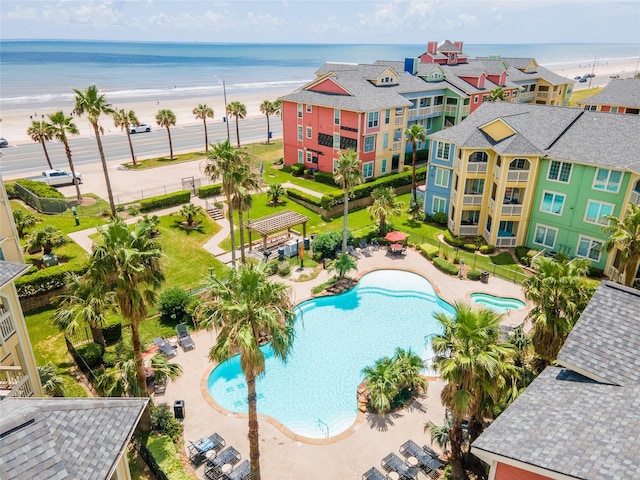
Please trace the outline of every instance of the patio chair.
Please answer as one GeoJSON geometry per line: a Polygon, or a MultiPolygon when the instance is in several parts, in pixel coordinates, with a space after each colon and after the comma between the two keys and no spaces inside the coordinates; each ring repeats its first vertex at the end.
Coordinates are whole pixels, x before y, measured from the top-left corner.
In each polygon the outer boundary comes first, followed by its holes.
{"type": "Polygon", "coordinates": [[[212,451],[217,453],[224,448],[226,444],[225,440],[217,433],[215,433],[210,436],[201,439],[197,442],[189,441],[190,445],[188,447],[189,459],[194,463],[199,465],[201,463],[206,459],[206,453],[212,451]]]}
{"type": "Polygon", "coordinates": [[[439,469],[442,465],[438,459],[437,454],[430,449],[429,449],[434,455],[426,451],[425,447],[421,447],[412,440],[409,440],[402,444],[399,450],[402,455],[406,458],[414,457],[418,462],[417,466],[422,470],[425,475],[429,475],[439,469]]]}
{"type": "MultiPolygon", "coordinates": [[[[208,471],[210,476],[222,473],[222,469],[225,465],[229,464],[233,466],[240,462],[241,458],[240,453],[232,446],[230,446],[219,453],[214,457],[207,460],[206,464],[207,468],[206,475],[208,471]]],[[[212,478],[219,478],[219,476],[217,477],[213,476],[212,478]]]]}
{"type": "Polygon", "coordinates": [[[372,250],[364,239],[361,239],[359,245],[364,255],[368,257],[372,256],[373,254],[372,250]]]}
{"type": "Polygon", "coordinates": [[[177,325],[177,332],[178,344],[185,350],[195,348],[195,344],[191,338],[185,324],[183,323],[177,325]]]}
{"type": "Polygon", "coordinates": [[[166,381],[167,380],[164,379],[160,380],[154,380],[154,394],[157,395],[164,395],[166,391],[166,381]]]}
{"type": "Polygon", "coordinates": [[[389,478],[390,477],[386,475],[381,472],[376,468],[375,467],[371,467],[368,471],[363,474],[362,479],[363,480],[388,480],[389,478]]]}
{"type": "Polygon", "coordinates": [[[393,471],[397,473],[401,479],[405,479],[412,480],[416,479],[419,472],[419,468],[415,466],[410,466],[394,453],[392,452],[385,457],[383,459],[381,463],[382,468],[387,472],[391,472],[393,471]]]}
{"type": "Polygon", "coordinates": [[[154,344],[159,347],[160,351],[168,357],[171,357],[178,354],[178,348],[168,343],[165,338],[159,337],[155,337],[153,340],[154,344]]]}
{"type": "Polygon", "coordinates": [[[361,254],[351,245],[349,245],[347,249],[348,254],[354,257],[354,258],[358,259],[362,258],[362,254],[361,254]]]}
{"type": "Polygon", "coordinates": [[[223,475],[223,480],[248,480],[251,475],[251,469],[250,464],[248,460],[244,460],[243,462],[238,465],[229,472],[223,475]]]}

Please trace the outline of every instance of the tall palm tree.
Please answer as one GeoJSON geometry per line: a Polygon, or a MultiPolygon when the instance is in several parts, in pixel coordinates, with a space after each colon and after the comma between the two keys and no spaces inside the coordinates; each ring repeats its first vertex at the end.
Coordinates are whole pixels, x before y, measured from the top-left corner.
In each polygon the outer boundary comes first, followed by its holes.
{"type": "Polygon", "coordinates": [[[27,129],[27,133],[34,142],[40,142],[42,146],[46,159],[49,169],[53,169],[53,168],[46,146],[46,142],[51,140],[53,136],[52,126],[47,122],[39,120],[35,120],[31,122],[31,126],[27,129]]]}
{"type": "Polygon", "coordinates": [[[101,114],[111,115],[115,112],[110,103],[107,103],[105,95],[100,93],[96,85],[91,85],[83,92],[74,88],[73,90],[76,94],[75,101],[74,113],[81,116],[86,113],[89,121],[93,128],[99,152],[109,200],[112,217],[116,218],[117,214],[115,205],[109,176],[104,152],[101,139],[104,129],[99,124],[99,118],[101,114]]]}
{"type": "Polygon", "coordinates": [[[176,117],[173,111],[169,109],[162,109],[157,112],[156,117],[156,121],[158,125],[164,127],[167,131],[170,150],[170,159],[173,160],[174,159],[170,129],[171,126],[175,126],[176,122],[176,117]]]}
{"type": "Polygon", "coordinates": [[[259,107],[261,112],[265,114],[267,121],[267,144],[271,143],[270,142],[270,116],[279,114],[281,109],[281,102],[279,99],[272,102],[268,100],[264,100],[259,107]]]}
{"type": "Polygon", "coordinates": [[[513,349],[512,344],[499,342],[499,327],[502,316],[494,311],[485,309],[475,310],[467,303],[455,303],[453,317],[441,311],[433,315],[443,327],[443,333],[432,338],[432,347],[434,354],[433,366],[447,383],[441,393],[442,402],[449,408],[453,416],[453,423],[449,436],[451,447],[452,472],[453,478],[462,478],[462,447],[463,443],[462,420],[469,417],[469,434],[471,442],[477,438],[482,431],[483,418],[491,414],[490,409],[500,396],[509,383],[508,379],[513,373],[513,367],[508,361],[513,349]]]}
{"type": "Polygon", "coordinates": [[[584,281],[590,266],[590,261],[586,259],[576,259],[570,260],[565,257],[548,258],[544,257],[536,257],[533,266],[536,271],[535,275],[526,279],[523,286],[525,296],[534,303],[534,307],[529,313],[528,318],[533,322],[532,342],[535,354],[538,358],[538,364],[535,369],[539,372],[556,359],[558,352],[592,296],[593,291],[584,281]]]}
{"type": "Polygon", "coordinates": [[[205,152],[208,152],[208,148],[209,144],[208,139],[206,118],[214,119],[214,109],[205,104],[198,104],[193,110],[192,112],[195,116],[196,119],[202,119],[204,128],[205,148],[205,152]]]}
{"type": "Polygon", "coordinates": [[[506,93],[501,87],[494,88],[496,89],[491,90],[487,100],[491,102],[501,101],[505,101],[507,100],[506,93]]]}
{"type": "Polygon", "coordinates": [[[423,126],[418,124],[414,124],[404,131],[408,141],[412,143],[412,212],[417,206],[417,187],[416,170],[417,148],[417,143],[426,141],[426,132],[423,126]]]}
{"type": "Polygon", "coordinates": [[[138,222],[131,231],[121,218],[99,229],[100,241],[95,245],[90,259],[89,274],[96,285],[100,285],[104,292],[110,291],[114,293],[115,303],[122,317],[130,322],[135,368],[138,385],[142,394],[147,396],[146,379],[142,356],[142,347],[139,330],[140,323],[147,317],[148,305],[155,303],[156,296],[155,292],[161,285],[164,279],[161,261],[162,254],[159,247],[150,237],[150,227],[144,222],[138,222]]]}
{"type": "Polygon", "coordinates": [[[376,219],[379,227],[379,236],[385,236],[387,224],[386,219],[392,217],[400,215],[402,204],[397,201],[393,187],[377,187],[370,193],[374,201],[367,209],[372,219],[376,219]]]}
{"type": "Polygon", "coordinates": [[[624,274],[624,284],[627,286],[632,286],[636,277],[640,261],[640,207],[632,203],[628,203],[629,210],[622,219],[612,216],[605,217],[610,220],[610,224],[602,229],[608,237],[604,246],[607,251],[611,251],[614,247],[618,248],[617,254],[624,274]]]}
{"type": "MultiPolygon", "coordinates": [[[[79,132],[77,127],[73,121],[73,117],[66,117],[62,111],[59,111],[49,115],[48,116],[52,129],[52,136],[64,144],[65,151],[71,172],[74,179],[76,178],[72,157],[67,135],[77,135],[79,132]]],[[[81,193],[79,187],[79,181],[74,182],[76,189],[78,201],[82,199],[81,193]]]]}
{"type": "Polygon", "coordinates": [[[377,413],[383,414],[389,411],[392,405],[392,401],[398,393],[398,386],[397,371],[390,357],[384,357],[375,362],[374,366],[365,367],[362,371],[369,393],[369,401],[371,405],[377,413]]]}
{"type": "Polygon", "coordinates": [[[238,179],[234,195],[232,199],[233,207],[238,213],[239,232],[240,238],[241,262],[244,263],[246,262],[244,238],[244,219],[243,221],[244,212],[250,211],[252,204],[251,192],[257,190],[260,186],[260,178],[251,170],[250,166],[247,162],[243,162],[239,171],[238,179]]]}
{"type": "Polygon", "coordinates": [[[445,454],[448,453],[450,445],[450,434],[453,423],[453,418],[449,415],[445,415],[444,424],[440,426],[431,421],[426,422],[424,426],[424,431],[425,433],[429,432],[431,444],[437,444],[445,454]]]}
{"type": "Polygon", "coordinates": [[[226,110],[227,116],[231,115],[235,116],[236,129],[237,141],[237,147],[240,148],[239,129],[239,119],[244,119],[247,113],[246,106],[240,102],[234,101],[227,105],[226,110]]]}
{"type": "Polygon", "coordinates": [[[131,138],[131,127],[137,125],[140,123],[134,111],[132,110],[127,110],[121,109],[114,112],[113,115],[114,125],[120,128],[126,132],[131,154],[132,162],[135,168],[138,164],[134,152],[132,143],[131,138]]]}
{"type": "Polygon", "coordinates": [[[240,364],[247,383],[248,416],[251,472],[251,480],[260,480],[259,443],[256,391],[256,379],[265,373],[265,354],[259,347],[259,339],[264,336],[269,339],[271,349],[276,357],[285,362],[292,348],[295,335],[294,323],[296,318],[290,291],[283,283],[269,281],[265,269],[265,264],[248,263],[236,269],[227,269],[224,276],[211,275],[206,279],[203,300],[196,312],[196,318],[207,328],[215,328],[217,332],[216,344],[210,350],[209,357],[212,361],[221,362],[236,354],[240,354],[240,364]]]}
{"type": "Polygon", "coordinates": [[[363,174],[360,168],[360,161],[357,153],[354,149],[349,149],[345,152],[340,152],[334,174],[334,181],[343,189],[344,195],[344,207],[342,247],[342,253],[347,255],[347,242],[348,220],[348,203],[350,191],[353,186],[362,183],[363,179],[363,174]]]}
{"type": "Polygon", "coordinates": [[[228,220],[230,225],[232,264],[234,268],[236,264],[235,239],[232,197],[236,191],[238,183],[240,185],[248,163],[248,158],[246,152],[235,148],[230,144],[230,140],[228,139],[217,144],[212,144],[212,149],[208,152],[207,163],[204,169],[204,173],[210,177],[213,181],[221,180],[222,186],[222,190],[225,196],[228,209],[228,220]]]}

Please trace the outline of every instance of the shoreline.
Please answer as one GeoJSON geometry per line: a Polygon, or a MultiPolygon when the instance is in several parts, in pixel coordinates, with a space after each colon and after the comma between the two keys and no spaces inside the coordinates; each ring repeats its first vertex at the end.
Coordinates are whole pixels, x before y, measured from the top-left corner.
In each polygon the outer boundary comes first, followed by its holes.
{"type": "MultiPolygon", "coordinates": [[[[173,97],[164,95],[156,100],[126,99],[122,98],[111,100],[107,91],[107,100],[117,109],[123,108],[134,111],[141,123],[148,123],[154,128],[160,128],[155,121],[155,113],[161,109],[170,109],[176,114],[176,127],[197,124],[203,122],[196,119],[192,112],[193,108],[203,102],[214,109],[214,119],[206,121],[210,124],[222,123],[224,114],[224,98],[223,94],[211,95],[177,95],[173,97]]],[[[572,81],[577,76],[593,72],[595,76],[585,83],[574,83],[574,91],[588,88],[603,87],[610,82],[610,75],[616,74],[623,78],[633,77],[638,67],[638,59],[620,61],[583,64],[568,64],[545,67],[551,71],[572,81]]],[[[33,142],[26,133],[32,121],[62,109],[66,113],[71,113],[74,103],[70,101],[63,106],[52,104],[43,110],[32,112],[26,108],[2,108],[0,123],[0,135],[8,140],[11,145],[27,144],[33,142]]],[[[273,87],[255,91],[235,91],[227,92],[227,104],[234,101],[239,101],[247,106],[247,118],[263,116],[259,109],[260,104],[265,100],[273,101],[292,92],[298,87],[290,86],[288,87],[273,87]]],[[[114,126],[112,118],[107,116],[101,116],[101,123],[106,136],[125,133],[114,126]]],[[[77,137],[91,137],[92,129],[86,117],[76,118],[75,122],[80,132],[77,137]]]]}

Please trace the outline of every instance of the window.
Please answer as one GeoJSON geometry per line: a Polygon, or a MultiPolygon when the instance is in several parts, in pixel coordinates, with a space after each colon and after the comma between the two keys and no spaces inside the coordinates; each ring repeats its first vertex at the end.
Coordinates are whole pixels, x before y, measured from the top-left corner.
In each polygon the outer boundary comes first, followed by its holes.
{"type": "Polygon", "coordinates": [[[416,109],[417,105],[417,100],[415,99],[409,99],[410,103],[409,110],[411,110],[416,109]]]}
{"type": "Polygon", "coordinates": [[[569,181],[572,165],[572,164],[564,162],[556,161],[551,161],[550,164],[547,179],[557,181],[559,182],[568,183],[569,181]]]}
{"type": "Polygon", "coordinates": [[[536,225],[536,228],[534,237],[533,242],[540,245],[553,249],[555,245],[555,241],[557,236],[557,230],[552,228],[547,227],[543,225],[536,225]]]}
{"type": "Polygon", "coordinates": [[[391,110],[390,109],[386,109],[385,111],[385,115],[384,122],[385,124],[389,124],[390,122],[390,114],[391,110]]]}
{"type": "Polygon", "coordinates": [[[445,212],[446,212],[446,199],[441,197],[438,197],[434,196],[433,199],[432,209],[432,213],[445,212]]]}
{"type": "Polygon", "coordinates": [[[584,108],[585,111],[595,111],[597,110],[597,106],[595,105],[586,105],[584,108]]]}
{"type": "Polygon", "coordinates": [[[603,244],[599,241],[590,238],[584,237],[579,237],[578,245],[576,253],[577,256],[585,258],[598,262],[600,259],[601,252],[603,244]]]}
{"type": "Polygon", "coordinates": [[[0,261],[5,260],[5,257],[1,246],[0,248],[0,261]]]}
{"type": "Polygon", "coordinates": [[[306,104],[306,111],[307,113],[311,113],[312,111],[312,105],[310,104],[306,104]]]}
{"type": "Polygon", "coordinates": [[[596,172],[595,181],[594,179],[593,188],[595,189],[604,191],[608,192],[617,193],[619,189],[622,178],[622,172],[614,170],[605,169],[599,168],[596,172]]]}
{"type": "Polygon", "coordinates": [[[313,161],[313,157],[312,152],[308,151],[306,153],[306,160],[308,163],[312,163],[313,161]]]}
{"type": "Polygon", "coordinates": [[[389,133],[387,132],[383,134],[383,147],[384,149],[388,148],[389,142],[389,133]]]}
{"type": "Polygon", "coordinates": [[[500,221],[499,226],[498,236],[514,236],[514,232],[513,231],[515,226],[513,221],[500,221]]]}
{"type": "Polygon", "coordinates": [[[444,98],[443,96],[436,96],[434,100],[434,105],[438,106],[443,104],[444,98]]]}
{"type": "Polygon", "coordinates": [[[431,98],[421,98],[419,102],[420,109],[421,108],[429,107],[431,103],[431,98]]]}
{"type": "Polygon", "coordinates": [[[613,215],[614,205],[610,204],[602,203],[594,201],[588,201],[587,207],[584,219],[585,222],[594,223],[602,225],[609,225],[609,220],[604,216],[609,215],[613,215]]]}
{"type": "Polygon", "coordinates": [[[437,142],[437,145],[436,158],[442,160],[449,160],[450,147],[450,143],[441,142],[437,142]]]}
{"type": "Polygon", "coordinates": [[[442,187],[444,188],[448,188],[449,184],[450,175],[450,171],[442,168],[436,167],[435,172],[435,178],[434,182],[436,186],[442,187]]]}
{"type": "Polygon", "coordinates": [[[362,167],[363,177],[366,178],[371,178],[373,175],[373,162],[365,162],[362,167]]]}
{"type": "Polygon", "coordinates": [[[464,225],[475,225],[479,224],[480,214],[480,210],[464,210],[462,212],[461,223],[464,225]]]}
{"type": "Polygon", "coordinates": [[[306,127],[306,137],[309,139],[313,138],[312,137],[312,127],[306,127]]]}
{"type": "Polygon", "coordinates": [[[364,153],[366,153],[373,152],[375,148],[375,136],[371,135],[364,138],[364,153]]]}
{"type": "Polygon", "coordinates": [[[334,109],[334,125],[339,125],[340,123],[340,110],[338,109],[334,109]]]}
{"type": "Polygon", "coordinates": [[[394,142],[398,142],[402,140],[402,134],[403,130],[401,128],[399,129],[395,129],[394,132],[394,136],[393,140],[394,142]]]}
{"type": "Polygon", "coordinates": [[[381,172],[382,174],[386,173],[387,169],[387,159],[385,158],[384,157],[381,161],[381,172]]]}
{"type": "Polygon", "coordinates": [[[304,154],[303,150],[299,149],[298,152],[298,156],[297,163],[304,163],[304,154]]]}
{"type": "Polygon", "coordinates": [[[473,99],[473,103],[476,104],[478,103],[479,97],[480,96],[474,96],[473,99]]]}
{"type": "Polygon", "coordinates": [[[299,103],[297,105],[297,116],[298,118],[302,118],[303,114],[303,105],[299,103]]]}
{"type": "Polygon", "coordinates": [[[340,134],[338,133],[334,133],[333,136],[333,142],[332,144],[334,149],[340,149],[340,134]]]}
{"type": "Polygon", "coordinates": [[[541,211],[557,215],[562,215],[562,212],[565,199],[565,195],[553,193],[554,192],[544,192],[540,209],[541,211]]]}
{"type": "Polygon", "coordinates": [[[303,128],[302,126],[298,126],[297,128],[298,134],[298,141],[303,141],[303,128]]]}
{"type": "Polygon", "coordinates": [[[338,159],[333,159],[333,173],[335,173],[336,172],[338,167],[339,161],[338,159]]]}
{"type": "Polygon", "coordinates": [[[511,161],[509,166],[509,170],[528,170],[529,168],[529,162],[525,159],[522,158],[518,158],[511,161]]]}
{"type": "Polygon", "coordinates": [[[479,162],[482,163],[486,163],[488,160],[488,156],[486,152],[480,151],[475,151],[469,155],[469,162],[475,163],[479,162]]]}
{"type": "Polygon", "coordinates": [[[375,111],[377,112],[369,112],[368,115],[368,128],[373,128],[378,127],[379,123],[379,112],[375,111]]]}
{"type": "Polygon", "coordinates": [[[465,194],[478,195],[483,194],[485,181],[484,179],[467,179],[465,187],[465,194]]]}
{"type": "Polygon", "coordinates": [[[492,217],[489,215],[487,218],[486,226],[486,230],[489,232],[491,232],[492,224],[492,217]]]}

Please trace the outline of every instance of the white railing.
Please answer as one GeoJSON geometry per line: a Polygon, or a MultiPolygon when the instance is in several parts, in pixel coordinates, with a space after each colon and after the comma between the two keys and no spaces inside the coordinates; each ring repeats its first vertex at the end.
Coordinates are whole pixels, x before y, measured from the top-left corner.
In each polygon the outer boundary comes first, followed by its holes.
{"type": "Polygon", "coordinates": [[[510,170],[507,175],[507,181],[510,182],[528,182],[530,172],[527,170],[510,170]]]}
{"type": "Polygon", "coordinates": [[[474,236],[478,234],[478,224],[473,224],[475,225],[461,225],[459,230],[459,235],[474,235],[474,236]]]}
{"type": "Polygon", "coordinates": [[[493,199],[489,199],[489,211],[493,212],[495,208],[495,200],[493,199]]]}
{"type": "Polygon", "coordinates": [[[457,113],[458,107],[457,105],[446,105],[444,110],[446,114],[451,114],[455,115],[457,113]]]}
{"type": "Polygon", "coordinates": [[[395,140],[392,144],[392,151],[396,151],[401,150],[402,144],[402,142],[400,141],[395,142],[395,140]]]}
{"type": "Polygon", "coordinates": [[[545,100],[550,97],[548,92],[538,92],[537,94],[537,98],[541,99],[545,99],[545,100]]]}
{"type": "Polygon", "coordinates": [[[612,265],[608,268],[606,273],[610,280],[617,282],[621,282],[623,281],[622,272],[619,272],[617,268],[612,265]]]}
{"type": "Polygon", "coordinates": [[[630,195],[629,201],[637,205],[640,205],[640,192],[633,191],[630,195]]]}
{"type": "Polygon", "coordinates": [[[522,213],[522,205],[515,205],[507,204],[502,206],[501,211],[501,215],[504,216],[520,216],[522,213]]]}
{"type": "Polygon", "coordinates": [[[7,312],[0,316],[0,336],[3,342],[5,341],[16,332],[15,326],[11,316],[10,312],[7,312]]]}
{"type": "Polygon", "coordinates": [[[470,105],[467,105],[462,107],[461,112],[462,116],[466,116],[469,115],[470,111],[470,105]]]}
{"type": "Polygon", "coordinates": [[[24,375],[20,366],[4,366],[0,368],[0,395],[2,398],[13,397],[31,397],[34,393],[34,388],[30,381],[28,376],[24,375]]]}
{"type": "Polygon", "coordinates": [[[448,227],[451,232],[455,232],[455,222],[451,219],[449,219],[448,223],[448,227]]]}
{"type": "Polygon", "coordinates": [[[429,107],[423,107],[409,110],[409,118],[412,119],[425,116],[433,115],[438,113],[442,113],[443,109],[443,106],[431,106],[429,107]]]}
{"type": "Polygon", "coordinates": [[[487,163],[485,162],[469,162],[467,165],[467,173],[486,173],[487,169],[487,163]]]}
{"type": "Polygon", "coordinates": [[[466,206],[475,206],[482,205],[483,195],[481,194],[470,194],[468,195],[463,195],[463,199],[462,204],[466,206]]]}
{"type": "Polygon", "coordinates": [[[511,248],[516,246],[516,238],[517,237],[514,236],[510,237],[498,237],[496,243],[496,247],[503,248],[511,248]]]}
{"type": "Polygon", "coordinates": [[[461,168],[461,159],[460,159],[456,157],[454,160],[454,169],[460,170],[461,168]]]}
{"type": "Polygon", "coordinates": [[[530,92],[526,93],[521,93],[518,98],[518,101],[522,103],[526,103],[534,100],[535,98],[535,92],[532,93],[530,92]]]}
{"type": "Polygon", "coordinates": [[[494,178],[499,179],[500,177],[500,175],[501,167],[494,165],[492,173],[494,178]]]}
{"type": "Polygon", "coordinates": [[[395,116],[394,123],[396,125],[404,125],[405,121],[404,119],[404,115],[400,115],[402,116],[395,116]]]}

